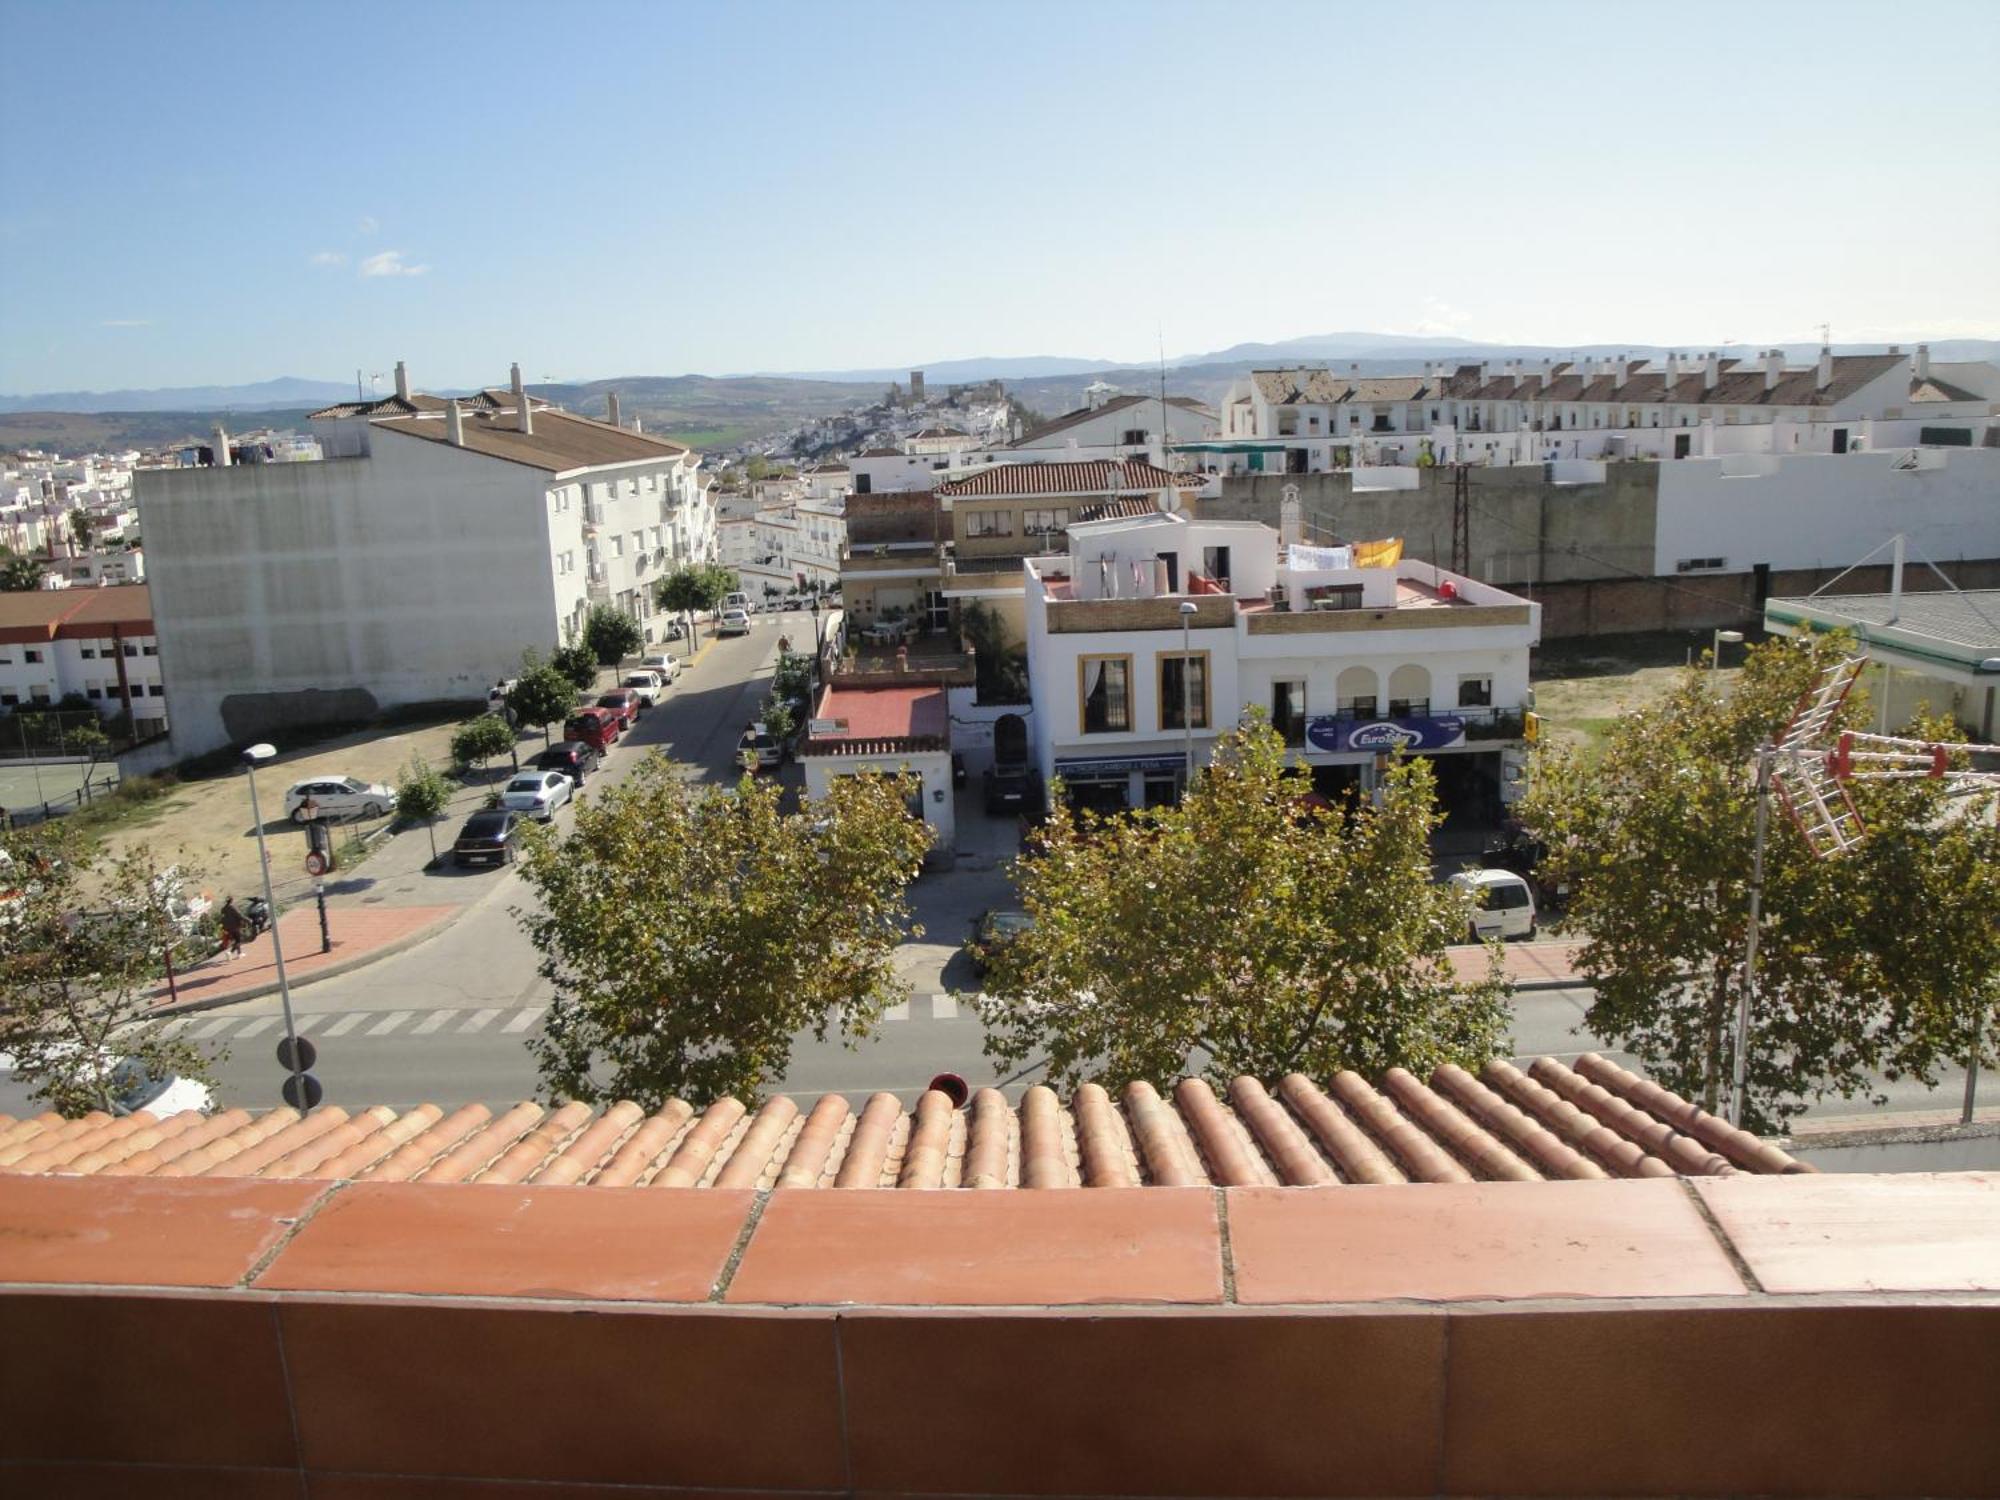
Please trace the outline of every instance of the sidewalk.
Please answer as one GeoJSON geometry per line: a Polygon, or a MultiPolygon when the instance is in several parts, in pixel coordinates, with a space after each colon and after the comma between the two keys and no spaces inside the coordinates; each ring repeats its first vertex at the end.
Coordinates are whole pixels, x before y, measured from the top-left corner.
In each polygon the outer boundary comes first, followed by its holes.
{"type": "MultiPolygon", "coordinates": [[[[277,927],[284,947],[288,983],[293,989],[358,967],[415,945],[437,932],[464,909],[458,905],[329,908],[330,951],[322,953],[317,910],[309,903],[284,912],[277,927]]],[[[277,970],[270,933],[244,943],[241,958],[214,957],[176,976],[174,1001],[165,982],[154,990],[156,1014],[180,1014],[269,994],[277,990],[277,970]]]]}
{"type": "MultiPolygon", "coordinates": [[[[1580,941],[1557,941],[1503,944],[1503,971],[1517,992],[1569,988],[1587,983],[1578,973],[1575,960],[1583,945],[1580,941]]],[[[1485,974],[1485,946],[1466,944],[1448,948],[1447,953],[1456,971],[1477,976],[1485,974]]]]}

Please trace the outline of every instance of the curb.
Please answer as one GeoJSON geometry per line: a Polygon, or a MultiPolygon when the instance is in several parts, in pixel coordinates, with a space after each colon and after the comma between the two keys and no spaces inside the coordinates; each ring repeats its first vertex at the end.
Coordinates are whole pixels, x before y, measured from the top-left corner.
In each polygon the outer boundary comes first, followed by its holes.
{"type": "MultiPolygon", "coordinates": [[[[430,923],[374,949],[338,961],[299,977],[287,977],[287,987],[294,992],[321,980],[346,975],[377,961],[411,949],[451,926],[464,913],[461,909],[435,919],[430,923]]],[[[218,1008],[279,993],[279,986],[274,977],[270,982],[227,994],[169,1003],[150,1009],[143,1019],[172,1018],[218,1008]]]]}

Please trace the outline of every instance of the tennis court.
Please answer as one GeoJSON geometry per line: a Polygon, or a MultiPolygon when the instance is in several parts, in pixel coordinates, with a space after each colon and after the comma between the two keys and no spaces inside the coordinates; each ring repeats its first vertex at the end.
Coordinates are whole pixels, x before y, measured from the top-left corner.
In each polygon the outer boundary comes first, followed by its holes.
{"type": "Polygon", "coordinates": [[[0,806],[11,812],[39,811],[44,802],[73,808],[86,771],[91,771],[93,793],[106,790],[117,783],[118,769],[114,761],[101,762],[92,770],[85,762],[42,764],[0,760],[0,806]]]}

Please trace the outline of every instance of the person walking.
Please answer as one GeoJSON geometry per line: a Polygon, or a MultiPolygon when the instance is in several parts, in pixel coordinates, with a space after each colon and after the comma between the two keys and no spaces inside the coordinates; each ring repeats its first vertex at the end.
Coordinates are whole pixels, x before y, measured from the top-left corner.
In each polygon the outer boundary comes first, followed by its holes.
{"type": "Polygon", "coordinates": [[[244,916],[236,905],[232,895],[226,899],[220,918],[225,940],[226,950],[231,958],[240,958],[242,953],[242,936],[245,923],[244,916]]]}

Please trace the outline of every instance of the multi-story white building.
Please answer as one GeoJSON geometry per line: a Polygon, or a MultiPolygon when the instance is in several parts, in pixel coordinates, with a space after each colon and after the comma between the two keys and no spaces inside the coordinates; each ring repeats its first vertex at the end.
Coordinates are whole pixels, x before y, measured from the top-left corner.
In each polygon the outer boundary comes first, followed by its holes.
{"type": "Polygon", "coordinates": [[[392,705],[474,698],[518,667],[523,649],[549,650],[581,625],[592,604],[609,603],[636,615],[648,642],[664,642],[673,622],[652,604],[652,583],[681,562],[712,556],[713,528],[695,455],[676,443],[562,411],[526,396],[515,368],[513,390],[489,390],[462,401],[411,393],[400,363],[394,397],[328,408],[311,418],[323,460],[141,471],[137,486],[161,649],[175,697],[175,751],[187,756],[260,735],[276,725],[361,719],[392,705]]]}
{"type": "Polygon", "coordinates": [[[167,706],[149,592],[144,585],[118,587],[50,589],[0,594],[0,711],[28,711],[38,704],[53,707],[72,694],[83,696],[106,718],[128,711],[140,735],[166,717],[167,706]]]}
{"type": "Polygon", "coordinates": [[[1433,757],[1446,805],[1488,815],[1519,792],[1531,646],[1539,639],[1539,609],[1532,602],[1419,561],[1359,569],[1349,548],[1281,548],[1277,533],[1257,522],[1200,521],[1159,513],[1070,525],[1067,552],[1024,562],[1034,753],[1044,778],[1061,777],[1077,800],[1099,805],[1146,805],[1178,796],[1190,741],[1198,765],[1251,708],[1263,711],[1322,790],[1373,785],[1378,754],[1399,748],[1433,757]]]}
{"type": "Polygon", "coordinates": [[[1016,433],[1004,447],[973,450],[962,456],[965,463],[1017,463],[1041,460],[1146,458],[1164,464],[1167,446],[1213,440],[1220,430],[1216,412],[1202,402],[1186,396],[1146,396],[1123,393],[1102,394],[1110,388],[1091,387],[1097,394],[1092,403],[1055,419],[1029,433],[1016,433]]]}
{"type": "Polygon", "coordinates": [[[739,573],[743,589],[755,599],[803,588],[823,588],[838,581],[846,531],[841,514],[827,506],[802,501],[775,505],[747,506],[717,521],[718,560],[739,573]]]}
{"type": "Polygon", "coordinates": [[[810,499],[817,502],[838,505],[852,489],[852,474],[847,463],[836,460],[828,460],[807,468],[801,476],[810,499]]]}
{"type": "Polygon", "coordinates": [[[1316,367],[1255,370],[1235,383],[1224,401],[1220,434],[1182,449],[1203,471],[1220,474],[1324,472],[1360,464],[1509,463],[1640,458],[1669,460],[1742,454],[1835,454],[1924,444],[1978,446],[2000,410],[2000,371],[1987,363],[1933,363],[1925,345],[1910,354],[1836,355],[1825,349],[1809,367],[1787,367],[1782,351],[1770,350],[1749,361],[1719,354],[1658,360],[1596,359],[1582,361],[1434,366],[1421,375],[1368,377],[1316,367]]]}

